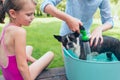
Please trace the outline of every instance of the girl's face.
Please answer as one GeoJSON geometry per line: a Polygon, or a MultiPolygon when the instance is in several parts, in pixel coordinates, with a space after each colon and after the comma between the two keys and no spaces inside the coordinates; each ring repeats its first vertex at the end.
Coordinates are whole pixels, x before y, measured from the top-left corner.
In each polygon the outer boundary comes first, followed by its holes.
{"type": "Polygon", "coordinates": [[[35,7],[36,7],[34,3],[33,5],[33,3],[29,1],[28,3],[24,5],[22,9],[19,11],[15,11],[16,15],[16,17],[14,21],[16,25],[17,24],[19,26],[23,26],[21,25],[27,26],[31,23],[34,18],[35,7]]]}

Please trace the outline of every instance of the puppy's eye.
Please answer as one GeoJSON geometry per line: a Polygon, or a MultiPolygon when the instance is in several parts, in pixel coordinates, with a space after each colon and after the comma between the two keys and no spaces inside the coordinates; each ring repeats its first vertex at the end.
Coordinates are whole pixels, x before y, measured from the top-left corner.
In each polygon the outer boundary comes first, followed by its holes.
{"type": "Polygon", "coordinates": [[[66,38],[62,40],[64,42],[62,43],[67,43],[68,41],[66,38]]]}
{"type": "Polygon", "coordinates": [[[75,38],[71,37],[70,38],[69,37],[70,41],[74,41],[75,38]]]}
{"type": "Polygon", "coordinates": [[[72,42],[73,41],[75,40],[75,36],[71,36],[73,35],[69,36],[69,38],[72,42]]]}
{"type": "Polygon", "coordinates": [[[69,42],[67,41],[69,40],[65,39],[65,43],[69,42]]]}

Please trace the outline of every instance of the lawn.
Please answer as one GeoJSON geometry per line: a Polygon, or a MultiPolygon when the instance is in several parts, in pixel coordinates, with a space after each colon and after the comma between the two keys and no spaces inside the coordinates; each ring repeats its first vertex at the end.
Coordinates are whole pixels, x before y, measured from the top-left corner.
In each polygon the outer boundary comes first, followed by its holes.
{"type": "MultiPolygon", "coordinates": [[[[59,34],[59,30],[61,25],[61,21],[53,18],[47,18],[45,19],[38,18],[34,19],[34,20],[29,27],[24,27],[27,31],[27,45],[32,45],[34,48],[33,52],[33,56],[36,58],[38,58],[48,51],[53,51],[55,53],[55,57],[51,64],[50,63],[49,68],[58,67],[64,66],[64,61],[62,60],[64,60],[62,56],[62,53],[60,43],[52,36],[55,34],[59,34]]],[[[117,27],[115,26],[114,28],[103,33],[103,35],[106,35],[115,37],[120,39],[120,31],[119,27],[117,27]]],[[[91,26],[94,26],[91,28],[91,32],[98,24],[99,23],[95,23],[91,26]]],[[[0,31],[2,28],[3,27],[0,27],[0,31]]],[[[0,26],[2,26],[1,24],[0,26]]]]}
{"type": "Polygon", "coordinates": [[[32,26],[26,27],[25,27],[27,31],[27,43],[28,45],[32,45],[34,48],[33,55],[35,58],[39,58],[41,56],[46,52],[49,51],[53,51],[55,53],[55,57],[53,61],[50,65],[49,67],[51,68],[54,67],[60,67],[64,65],[62,55],[60,43],[52,36],[55,34],[59,34],[60,24],[61,26],[61,21],[50,21],[48,20],[44,22],[38,20],[34,20],[32,24],[30,25],[32,26]],[[49,23],[46,23],[47,22],[49,23]]]}

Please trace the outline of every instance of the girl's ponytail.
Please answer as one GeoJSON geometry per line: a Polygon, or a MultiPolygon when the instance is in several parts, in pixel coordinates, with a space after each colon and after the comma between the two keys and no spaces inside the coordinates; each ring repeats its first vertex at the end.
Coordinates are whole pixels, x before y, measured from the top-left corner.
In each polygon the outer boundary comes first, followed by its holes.
{"type": "Polygon", "coordinates": [[[5,12],[3,4],[3,1],[0,1],[0,23],[4,23],[5,16],[5,12]]]}

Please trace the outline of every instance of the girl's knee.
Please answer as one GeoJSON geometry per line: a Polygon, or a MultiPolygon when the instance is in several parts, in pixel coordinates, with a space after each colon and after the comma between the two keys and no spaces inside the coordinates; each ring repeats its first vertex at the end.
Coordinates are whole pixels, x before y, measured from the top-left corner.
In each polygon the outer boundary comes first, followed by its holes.
{"type": "Polygon", "coordinates": [[[54,58],[52,57],[54,57],[54,53],[52,51],[48,51],[46,54],[50,57],[54,58]]]}
{"type": "Polygon", "coordinates": [[[33,47],[30,45],[28,45],[25,47],[31,50],[33,50],[33,47]]]}
{"type": "Polygon", "coordinates": [[[30,56],[32,55],[33,47],[28,45],[26,47],[26,53],[29,57],[30,56]]]}

